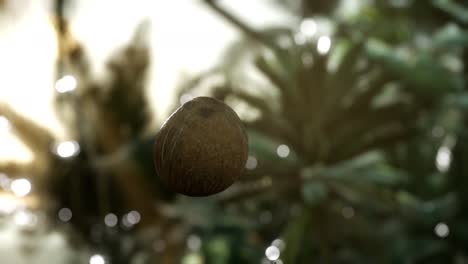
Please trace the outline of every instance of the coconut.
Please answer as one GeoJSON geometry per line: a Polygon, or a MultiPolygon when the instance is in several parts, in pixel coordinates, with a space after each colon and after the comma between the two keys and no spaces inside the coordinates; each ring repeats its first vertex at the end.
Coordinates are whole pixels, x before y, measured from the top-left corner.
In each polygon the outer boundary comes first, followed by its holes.
{"type": "Polygon", "coordinates": [[[221,192],[233,184],[242,174],[248,155],[248,139],[240,119],[232,109],[221,101],[208,97],[197,97],[178,108],[164,123],[156,137],[155,148],[155,165],[157,174],[168,188],[178,193],[190,196],[207,196],[221,192]]]}

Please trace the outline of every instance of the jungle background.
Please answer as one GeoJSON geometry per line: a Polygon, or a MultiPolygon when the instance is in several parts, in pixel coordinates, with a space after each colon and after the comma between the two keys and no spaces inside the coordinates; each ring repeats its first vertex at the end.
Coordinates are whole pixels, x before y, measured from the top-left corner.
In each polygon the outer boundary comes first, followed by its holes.
{"type": "Polygon", "coordinates": [[[0,5],[0,213],[0,258],[2,263],[182,263],[186,264],[219,263],[468,263],[468,134],[467,129],[468,93],[466,83],[468,79],[468,2],[452,0],[416,1],[412,0],[318,1],[309,0],[205,1],[101,1],[77,0],[23,1],[1,0],[0,5]],[[211,96],[224,101],[236,111],[243,121],[249,137],[249,155],[242,178],[226,191],[210,197],[192,198],[173,193],[163,186],[153,166],[154,140],[160,126],[173,110],[196,96],[211,96]]]}

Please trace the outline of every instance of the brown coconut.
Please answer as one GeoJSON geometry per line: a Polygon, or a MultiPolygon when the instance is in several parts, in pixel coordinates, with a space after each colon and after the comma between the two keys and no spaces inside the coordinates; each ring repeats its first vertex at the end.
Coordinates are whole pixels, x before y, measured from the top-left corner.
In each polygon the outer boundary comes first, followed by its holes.
{"type": "Polygon", "coordinates": [[[190,196],[207,196],[223,191],[235,182],[243,172],[248,153],[248,139],[240,119],[232,109],[221,101],[208,97],[197,97],[178,108],[166,121],[157,135],[155,146],[155,164],[157,173],[167,187],[176,192],[190,196]]]}

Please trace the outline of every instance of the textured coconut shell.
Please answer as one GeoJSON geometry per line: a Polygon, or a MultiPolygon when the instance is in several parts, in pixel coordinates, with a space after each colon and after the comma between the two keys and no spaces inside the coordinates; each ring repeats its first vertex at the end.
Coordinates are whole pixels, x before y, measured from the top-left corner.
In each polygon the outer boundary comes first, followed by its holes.
{"type": "Polygon", "coordinates": [[[155,149],[155,164],[157,173],[167,187],[176,192],[190,196],[207,196],[223,191],[235,182],[241,174],[244,168],[248,153],[248,140],[241,121],[235,112],[223,102],[209,97],[197,97],[183,105],[174,112],[163,125],[156,138],[155,149]]]}

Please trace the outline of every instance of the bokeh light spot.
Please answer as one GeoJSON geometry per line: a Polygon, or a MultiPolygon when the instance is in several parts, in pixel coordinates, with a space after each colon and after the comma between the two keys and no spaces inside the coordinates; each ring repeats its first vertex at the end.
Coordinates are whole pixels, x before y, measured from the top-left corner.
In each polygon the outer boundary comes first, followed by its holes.
{"type": "Polygon", "coordinates": [[[280,256],[280,250],[275,246],[270,246],[265,250],[265,254],[268,259],[272,261],[273,261],[277,260],[280,256]]]}
{"type": "Polygon", "coordinates": [[[13,219],[16,225],[23,227],[32,227],[36,225],[38,221],[38,219],[37,215],[36,215],[31,212],[21,210],[23,211],[20,211],[16,212],[13,219]]]}
{"type": "Polygon", "coordinates": [[[277,247],[280,251],[284,250],[286,246],[285,242],[282,239],[278,238],[276,239],[272,242],[272,245],[277,247]]]}
{"type": "Polygon", "coordinates": [[[282,158],[286,158],[290,153],[290,150],[288,146],[283,144],[282,144],[278,146],[277,151],[278,156],[282,158]]]}
{"type": "Polygon", "coordinates": [[[323,55],[328,53],[331,47],[331,41],[330,37],[326,36],[321,36],[318,40],[317,45],[317,49],[318,53],[323,55]]]}
{"type": "Polygon", "coordinates": [[[190,235],[187,240],[187,246],[190,250],[194,251],[198,251],[201,247],[202,243],[201,238],[195,235],[190,235]]]}
{"type": "Polygon", "coordinates": [[[118,221],[118,217],[114,214],[112,213],[107,214],[104,218],[104,221],[105,225],[109,227],[113,227],[117,225],[118,221]]]}
{"type": "Polygon", "coordinates": [[[80,149],[79,144],[75,141],[66,141],[59,143],[56,147],[56,154],[62,158],[69,158],[75,156],[79,153],[80,149]]]}
{"type": "Polygon", "coordinates": [[[128,223],[132,225],[135,225],[139,223],[141,219],[141,216],[139,212],[134,210],[132,211],[130,211],[126,216],[128,223]]]}
{"type": "Polygon", "coordinates": [[[344,218],[348,219],[352,218],[355,214],[355,212],[353,208],[354,207],[346,206],[342,208],[341,212],[344,218]]]}
{"type": "Polygon", "coordinates": [[[59,220],[61,220],[63,222],[67,222],[71,220],[72,218],[72,213],[71,209],[67,208],[61,208],[58,213],[59,220]]]}
{"type": "Polygon", "coordinates": [[[5,132],[9,130],[10,128],[10,124],[9,120],[5,117],[1,115],[0,116],[0,132],[5,132]]]}
{"type": "Polygon", "coordinates": [[[436,156],[436,166],[439,171],[444,172],[448,171],[449,170],[452,157],[452,155],[451,151],[447,146],[443,146],[439,148],[439,149],[436,156]]]}
{"type": "Polygon", "coordinates": [[[103,256],[98,254],[94,254],[96,255],[91,256],[89,262],[89,264],[105,264],[106,262],[103,256]]]}
{"type": "Polygon", "coordinates": [[[12,181],[10,186],[11,190],[15,195],[19,197],[23,197],[30,193],[31,189],[31,183],[26,179],[17,179],[12,181]]]}
{"type": "Polygon", "coordinates": [[[302,21],[300,25],[300,30],[303,35],[308,38],[310,38],[314,36],[316,34],[317,30],[317,26],[316,22],[312,19],[311,18],[307,18],[302,21]]]}
{"type": "Polygon", "coordinates": [[[77,84],[77,82],[75,78],[73,76],[69,75],[66,75],[56,81],[55,85],[55,89],[60,93],[64,93],[72,91],[76,88],[77,84]]]}
{"type": "Polygon", "coordinates": [[[450,232],[448,225],[445,223],[441,222],[437,224],[434,229],[435,234],[439,237],[444,238],[448,236],[450,232]]]}
{"type": "Polygon", "coordinates": [[[258,164],[258,163],[257,159],[253,156],[249,156],[246,162],[246,163],[245,167],[250,170],[252,170],[256,168],[258,164]]]}

